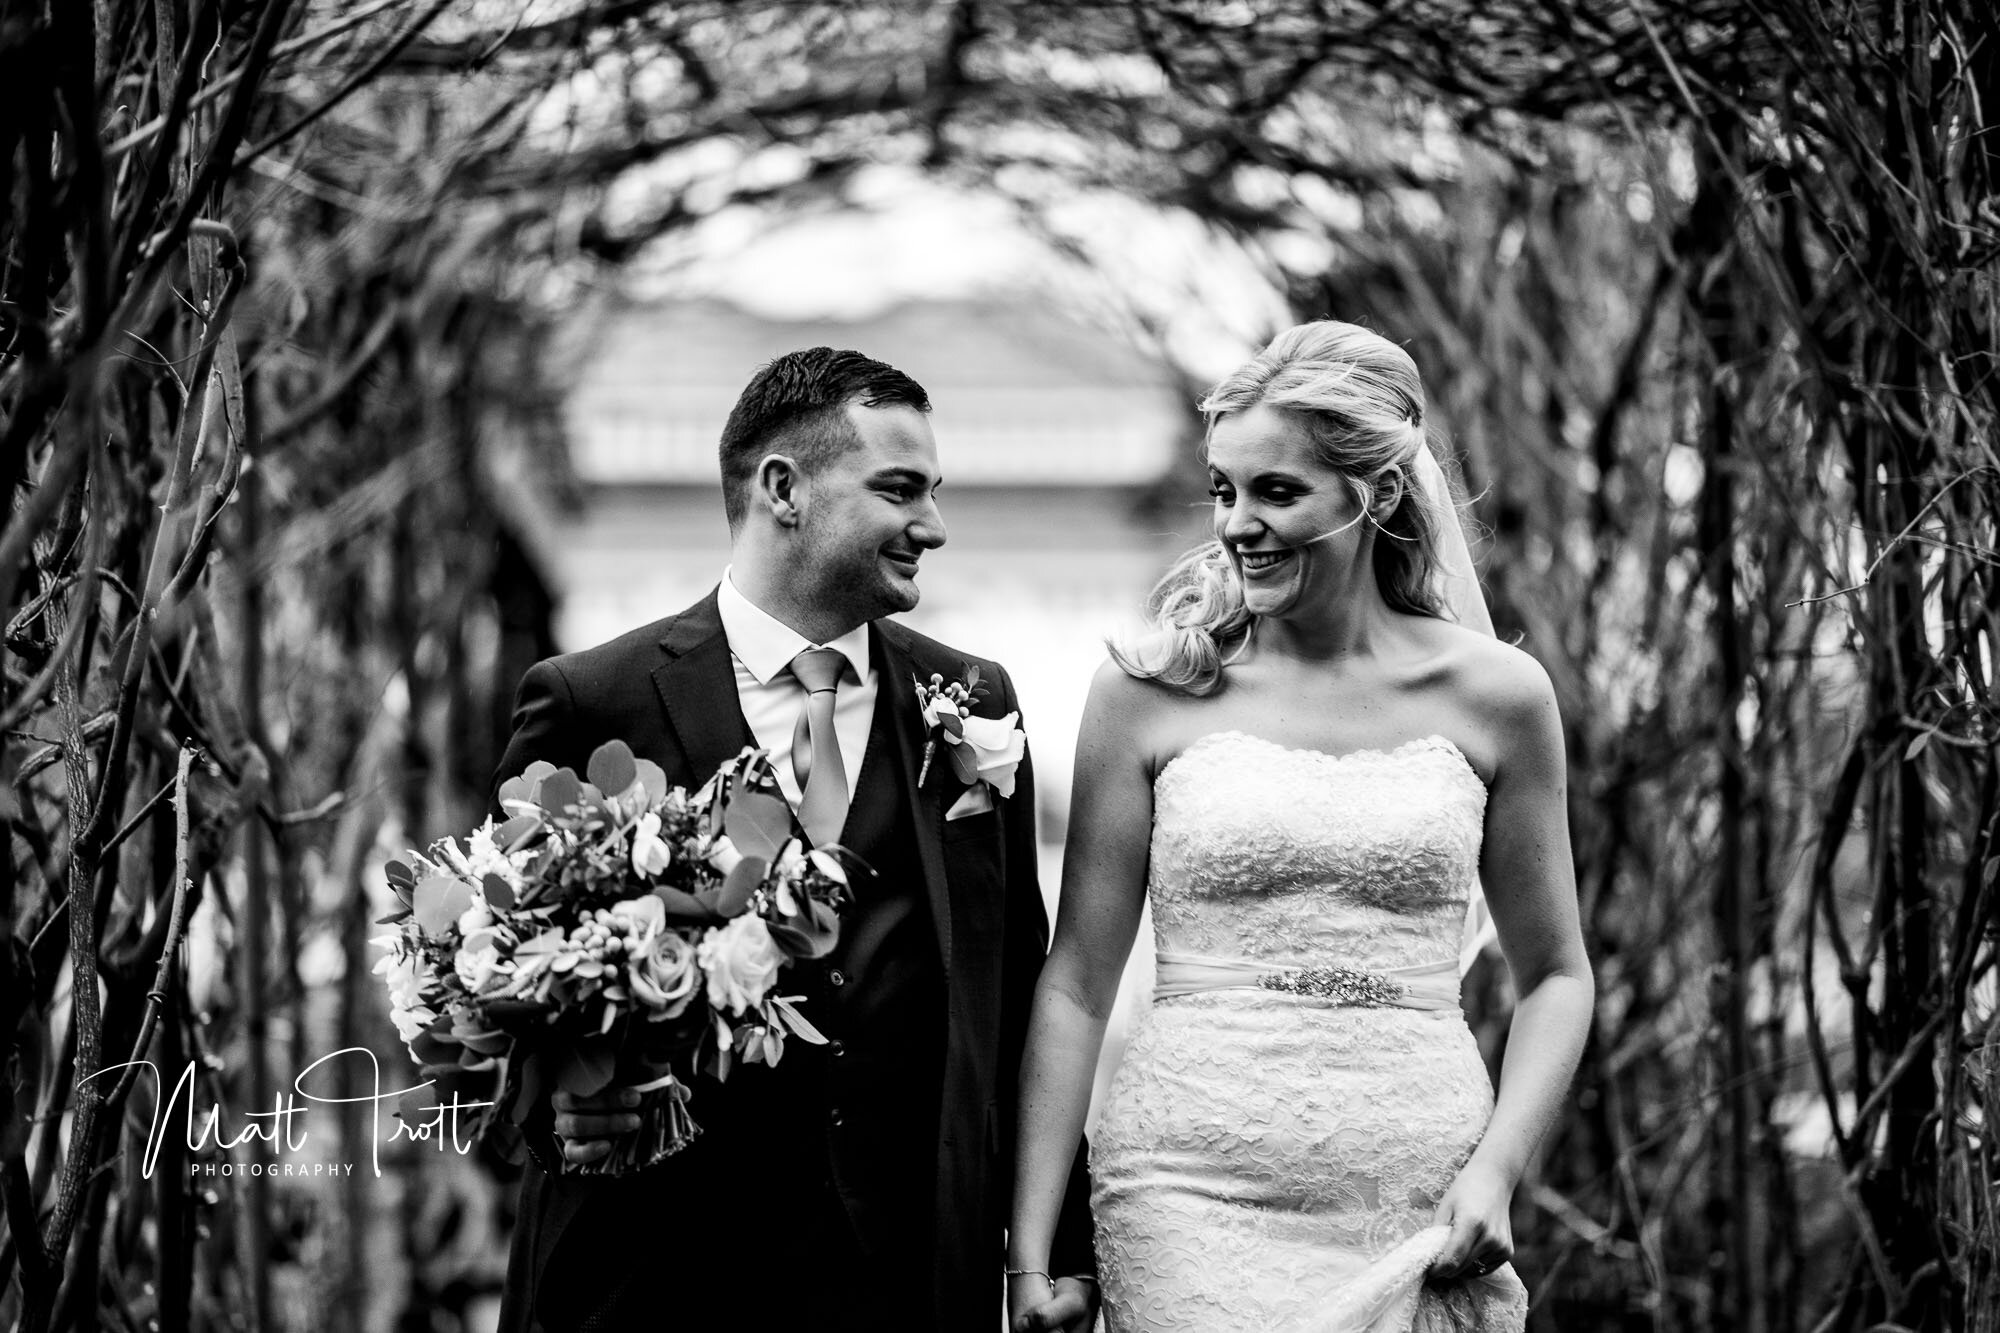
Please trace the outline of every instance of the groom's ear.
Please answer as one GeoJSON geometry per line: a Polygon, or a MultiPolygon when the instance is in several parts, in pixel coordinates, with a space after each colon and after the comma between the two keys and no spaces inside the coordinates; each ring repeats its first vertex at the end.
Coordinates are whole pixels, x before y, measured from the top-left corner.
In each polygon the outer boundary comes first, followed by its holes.
{"type": "Polygon", "coordinates": [[[780,527],[795,527],[799,521],[799,513],[804,501],[803,471],[795,460],[785,455],[774,454],[765,456],[759,463],[752,482],[752,503],[764,508],[780,527]]]}

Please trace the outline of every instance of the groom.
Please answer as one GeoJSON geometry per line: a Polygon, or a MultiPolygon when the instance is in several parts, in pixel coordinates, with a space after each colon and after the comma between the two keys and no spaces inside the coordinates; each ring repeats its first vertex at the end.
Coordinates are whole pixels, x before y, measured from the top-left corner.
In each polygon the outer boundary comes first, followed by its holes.
{"type": "MultiPolygon", "coordinates": [[[[767,748],[810,837],[846,846],[867,863],[829,958],[794,965],[782,983],[829,1042],[789,1041],[779,1066],[739,1066],[725,1085],[699,1078],[691,1110],[705,1133],[662,1165],[620,1179],[560,1174],[561,1162],[593,1160],[635,1124],[616,1092],[584,1102],[562,1095],[529,1126],[530,1153],[500,1319],[503,1333],[579,1330],[893,1330],[989,1333],[999,1320],[1018,1064],[1047,929],[1037,878],[1032,768],[1023,756],[1009,796],[938,759],[918,780],[928,733],[912,681],[965,681],[975,667],[986,686],[973,711],[996,719],[1019,709],[1007,673],[883,618],[916,607],[918,562],[947,536],[933,495],[941,478],[924,389],[907,375],[855,352],[816,348],[782,356],[756,373],[727,420],[719,450],[732,560],[717,589],[687,610],[585,651],[540,662],[522,679],[500,782],[540,759],[582,771],[593,748],[614,737],[661,765],[669,783],[694,787],[748,744],[767,748]]],[[[1095,1300],[1081,1152],[1051,1265],[1084,1328],[1095,1300]]]]}

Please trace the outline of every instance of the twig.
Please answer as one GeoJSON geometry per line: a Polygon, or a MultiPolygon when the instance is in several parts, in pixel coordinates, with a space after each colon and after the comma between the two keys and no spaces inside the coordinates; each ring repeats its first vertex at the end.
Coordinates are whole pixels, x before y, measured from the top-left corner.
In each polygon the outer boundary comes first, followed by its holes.
{"type": "Polygon", "coordinates": [[[107,854],[123,843],[129,836],[145,823],[162,802],[172,795],[175,789],[175,783],[170,781],[165,784],[106,842],[103,852],[107,854]]]}
{"type": "MultiPolygon", "coordinates": [[[[412,3],[414,0],[377,0],[377,2],[331,23],[324,28],[278,44],[272,51],[272,63],[310,49],[365,23],[387,9],[412,3]]],[[[106,146],[104,153],[107,165],[158,136],[168,125],[169,117],[162,115],[106,146]]],[[[188,109],[198,110],[218,98],[241,80],[245,68],[240,66],[218,77],[192,98],[188,109]]]]}
{"type": "Polygon", "coordinates": [[[293,138],[324,116],[359,89],[375,79],[398,54],[442,13],[452,0],[435,0],[431,7],[385,48],[312,109],[284,128],[273,133],[253,147],[238,153],[233,168],[239,169],[293,138]]]}
{"type": "Polygon", "coordinates": [[[106,1101],[113,1108],[122,1104],[138,1071],[138,1064],[150,1046],[161,1008],[166,1001],[173,974],[173,965],[186,921],[186,905],[190,886],[189,869],[190,820],[188,783],[190,766],[197,753],[193,746],[183,746],[179,755],[176,774],[172,786],[176,810],[176,841],[174,894],[169,925],[152,986],[147,993],[147,1003],[130,1059],[119,1082],[106,1101]]]}
{"type": "Polygon", "coordinates": [[[1884,544],[1856,584],[1827,593],[1808,596],[1786,604],[1786,609],[1832,600],[1858,592],[1867,586],[1884,561],[1908,539],[1929,512],[1957,485],[1971,477],[1981,475],[1990,469],[1978,466],[1958,474],[1939,488],[1918,510],[1901,531],[1884,544]]]}

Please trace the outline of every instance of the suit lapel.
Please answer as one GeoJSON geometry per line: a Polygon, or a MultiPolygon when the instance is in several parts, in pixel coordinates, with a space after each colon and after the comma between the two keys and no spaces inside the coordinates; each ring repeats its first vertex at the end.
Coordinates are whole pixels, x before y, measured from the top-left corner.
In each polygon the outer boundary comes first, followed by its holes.
{"type": "Polygon", "coordinates": [[[943,786],[934,770],[924,790],[919,788],[918,777],[924,739],[912,681],[919,673],[900,628],[890,621],[875,621],[874,626],[883,674],[879,689],[893,692],[890,698],[892,731],[897,761],[902,765],[904,790],[909,793],[920,862],[947,983],[951,973],[951,909],[942,839],[943,807],[940,800],[943,786]]]}
{"type": "Polygon", "coordinates": [[[681,747],[689,782],[700,783],[743,749],[755,743],[741,710],[732,659],[719,615],[714,592],[669,623],[659,645],[671,658],[651,673],[672,730],[681,747]]]}

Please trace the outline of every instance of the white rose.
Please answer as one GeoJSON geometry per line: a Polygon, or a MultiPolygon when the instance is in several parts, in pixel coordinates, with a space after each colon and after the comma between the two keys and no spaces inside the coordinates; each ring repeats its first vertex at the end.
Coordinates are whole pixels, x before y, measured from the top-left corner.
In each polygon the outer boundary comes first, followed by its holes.
{"type": "Polygon", "coordinates": [[[492,926],[494,919],[489,905],[483,895],[475,895],[471,903],[458,918],[458,929],[462,937],[470,937],[480,931],[492,926]]]}
{"type": "Polygon", "coordinates": [[[436,1021],[437,1015],[428,1008],[419,1007],[412,1009],[393,1008],[391,1018],[400,1036],[407,1044],[426,1032],[436,1021]]]}
{"type": "Polygon", "coordinates": [[[421,1001],[422,985],[416,956],[412,953],[391,953],[378,961],[373,970],[376,974],[384,976],[393,1006],[400,1009],[412,1007],[421,1001]]]}
{"type": "Polygon", "coordinates": [[[454,971],[470,993],[484,997],[491,991],[498,991],[511,979],[490,933],[474,948],[470,940],[467,947],[461,947],[454,959],[454,971]]]}
{"type": "Polygon", "coordinates": [[[734,845],[732,840],[725,835],[717,838],[711,846],[706,858],[708,864],[720,874],[726,877],[744,858],[734,845]]]}
{"type": "Polygon", "coordinates": [[[671,863],[672,855],[670,846],[658,836],[662,825],[659,815],[649,812],[640,817],[635,827],[631,856],[631,862],[635,873],[643,877],[654,877],[664,872],[671,863]]]}
{"type": "Polygon", "coordinates": [[[1025,735],[1017,726],[1018,713],[1010,712],[1001,718],[993,719],[969,716],[963,720],[963,742],[971,747],[977,764],[978,779],[989,784],[1003,797],[1011,797],[1014,789],[1015,772],[1025,753],[1025,735]]]}
{"type": "Polygon", "coordinates": [[[522,877],[514,859],[500,851],[493,837],[494,823],[490,816],[483,825],[469,836],[465,862],[471,878],[477,880],[488,874],[494,875],[518,891],[522,886],[522,877]]]}
{"type": "Polygon", "coordinates": [[[723,927],[706,931],[697,947],[698,962],[707,974],[707,994],[712,1007],[739,1015],[760,1003],[770,990],[785,959],[762,918],[750,913],[736,918],[723,927]]]}
{"type": "Polygon", "coordinates": [[[701,975],[696,963],[696,951],[677,930],[658,929],[634,948],[627,956],[628,977],[634,996],[658,1018],[669,1019],[679,1016],[693,996],[701,975]]]}
{"type": "Polygon", "coordinates": [[[613,916],[626,924],[629,930],[641,933],[664,924],[664,908],[659,898],[648,894],[639,897],[614,903],[609,910],[613,916]]]}
{"type": "Polygon", "coordinates": [[[438,1016],[423,1000],[423,980],[419,970],[418,960],[414,954],[394,952],[379,960],[373,969],[376,974],[384,976],[390,996],[392,1020],[399,1034],[406,1043],[427,1031],[438,1016]]]}

